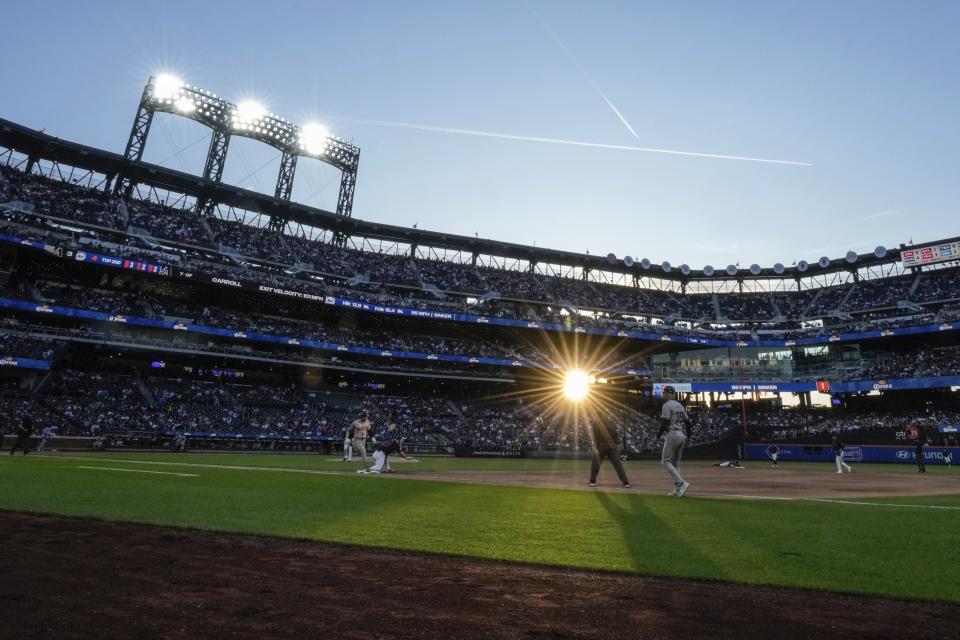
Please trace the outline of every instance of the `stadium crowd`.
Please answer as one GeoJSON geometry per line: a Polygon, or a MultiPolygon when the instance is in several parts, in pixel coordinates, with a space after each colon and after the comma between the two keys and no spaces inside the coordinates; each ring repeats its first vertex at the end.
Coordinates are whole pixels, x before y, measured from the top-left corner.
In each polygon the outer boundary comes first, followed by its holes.
{"type": "MultiPolygon", "coordinates": [[[[124,291],[99,289],[51,281],[38,281],[32,288],[36,302],[126,316],[137,316],[156,319],[177,318],[197,324],[244,332],[371,348],[382,351],[399,352],[403,351],[433,354],[450,354],[492,358],[519,359],[531,362],[548,363],[548,355],[532,344],[495,339],[482,340],[424,335],[402,332],[339,327],[295,318],[281,306],[270,313],[255,314],[151,294],[147,292],[129,293],[124,291]]],[[[642,360],[636,358],[632,366],[638,366],[642,360]]]]}
{"type": "MultiPolygon", "coordinates": [[[[362,278],[389,288],[394,299],[413,296],[421,304],[433,306],[438,300],[435,290],[476,296],[495,292],[502,299],[527,300],[542,305],[566,305],[583,309],[599,309],[611,315],[670,316],[709,326],[733,322],[757,325],[774,321],[781,315],[787,320],[896,308],[900,302],[923,304],[960,299],[960,270],[938,269],[921,274],[858,281],[810,291],[745,294],[685,294],[584,280],[573,272],[563,276],[438,260],[419,255],[413,258],[368,248],[364,250],[344,248],[296,235],[291,228],[277,230],[223,217],[221,212],[204,219],[192,212],[146,200],[133,200],[124,206],[98,190],[0,165],[0,201],[28,203],[37,219],[52,216],[74,220],[134,236],[143,229],[156,241],[165,240],[205,249],[203,259],[219,258],[222,263],[219,268],[251,280],[262,278],[253,264],[237,264],[236,255],[259,262],[310,269],[341,278],[362,278]]],[[[538,312],[531,306],[513,305],[522,317],[536,321],[538,312]]],[[[799,327],[784,326],[780,331],[802,333],[799,327]]],[[[578,324],[590,325],[590,318],[577,317],[578,324]]],[[[283,276],[272,272],[265,277],[272,281],[283,276]]],[[[90,230],[95,237],[102,229],[90,230]]],[[[305,278],[295,278],[299,286],[305,278]]],[[[201,257],[195,252],[191,260],[201,257]]]]}
{"type": "Polygon", "coordinates": [[[848,374],[847,379],[869,379],[906,378],[948,376],[960,376],[960,346],[923,348],[897,353],[892,353],[876,359],[856,373],[848,374]]]}
{"type": "Polygon", "coordinates": [[[3,323],[10,325],[10,330],[0,324],[0,358],[26,358],[42,360],[51,360],[57,349],[63,347],[65,343],[48,338],[33,336],[12,330],[18,328],[15,324],[3,323]]]}

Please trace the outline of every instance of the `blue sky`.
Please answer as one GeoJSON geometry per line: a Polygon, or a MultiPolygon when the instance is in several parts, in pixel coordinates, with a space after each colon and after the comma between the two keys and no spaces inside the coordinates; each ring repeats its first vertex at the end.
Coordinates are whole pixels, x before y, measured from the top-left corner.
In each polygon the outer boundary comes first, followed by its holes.
{"type": "MultiPolygon", "coordinates": [[[[149,74],[165,70],[232,100],[256,97],[272,111],[297,122],[318,119],[362,148],[354,215],[359,218],[599,254],[613,253],[693,266],[808,261],[874,247],[960,235],[959,45],[960,3],[865,1],[819,2],[564,2],[491,0],[486,2],[392,2],[70,3],[58,1],[5,6],[6,63],[0,67],[1,116],[67,138],[121,152],[142,87],[149,74]],[[383,120],[517,135],[807,162],[810,167],[550,144],[383,126],[363,121],[383,120]],[[636,132],[636,138],[598,92],[598,87],[636,132]],[[549,26],[573,57],[567,55],[545,25],[549,26]]],[[[152,131],[145,158],[199,174],[207,144],[202,126],[164,115],[152,131]]],[[[252,140],[233,141],[224,180],[271,193],[280,154],[252,140]]],[[[337,173],[314,160],[299,165],[294,199],[332,210],[336,203],[337,173]]]]}

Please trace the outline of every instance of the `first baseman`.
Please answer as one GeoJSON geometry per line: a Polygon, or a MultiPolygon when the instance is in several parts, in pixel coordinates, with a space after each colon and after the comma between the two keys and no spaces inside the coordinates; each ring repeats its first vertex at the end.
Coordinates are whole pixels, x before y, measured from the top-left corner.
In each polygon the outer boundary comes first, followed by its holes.
{"type": "Polygon", "coordinates": [[[374,465],[366,469],[361,469],[356,473],[369,474],[379,474],[384,471],[388,463],[388,457],[392,454],[396,454],[405,459],[412,460],[403,450],[403,446],[402,439],[397,431],[397,426],[394,424],[390,424],[388,431],[385,435],[385,439],[378,445],[376,451],[373,453],[374,465]]]}

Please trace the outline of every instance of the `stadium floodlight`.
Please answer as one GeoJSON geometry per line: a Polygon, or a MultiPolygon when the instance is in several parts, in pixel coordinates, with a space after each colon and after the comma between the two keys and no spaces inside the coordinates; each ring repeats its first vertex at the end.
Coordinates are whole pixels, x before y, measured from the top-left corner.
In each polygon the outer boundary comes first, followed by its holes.
{"type": "Polygon", "coordinates": [[[301,149],[312,155],[321,156],[328,152],[328,141],[329,133],[325,126],[318,123],[307,123],[300,129],[299,136],[299,144],[301,149]]]}
{"type": "Polygon", "coordinates": [[[851,250],[847,252],[845,258],[848,263],[852,264],[856,262],[860,258],[856,252],[851,250]]]}
{"type": "Polygon", "coordinates": [[[152,95],[156,100],[167,101],[171,101],[179,96],[184,84],[180,79],[170,74],[163,73],[157,76],[153,79],[152,88],[152,95]]]}
{"type": "Polygon", "coordinates": [[[579,370],[571,370],[565,375],[563,390],[565,396],[569,399],[575,402],[581,401],[588,395],[590,386],[593,382],[594,378],[583,371],[579,370]]]}
{"type": "MultiPolygon", "coordinates": [[[[164,73],[150,78],[144,90],[123,157],[129,162],[141,162],[154,114],[160,112],[186,117],[209,127],[213,132],[203,174],[204,179],[220,182],[231,137],[240,136],[254,139],[267,144],[282,152],[281,164],[275,196],[288,201],[292,192],[298,156],[314,158],[341,170],[340,192],[337,199],[336,215],[351,217],[360,149],[341,138],[331,135],[325,126],[310,122],[302,128],[268,111],[264,105],[253,100],[232,103],[209,91],[185,83],[174,75],[164,73]]],[[[130,195],[133,185],[132,176],[124,175],[115,183],[114,192],[130,195]]],[[[206,198],[201,205],[208,208],[210,202],[206,198]]],[[[336,242],[343,242],[342,234],[335,237],[336,242]]]]}
{"type": "Polygon", "coordinates": [[[661,265],[661,269],[662,269],[664,273],[668,273],[672,270],[672,266],[669,261],[664,261],[661,265]]]}
{"type": "Polygon", "coordinates": [[[186,114],[193,112],[197,109],[197,104],[190,98],[186,96],[180,96],[174,103],[174,107],[180,112],[186,114]]]}
{"type": "Polygon", "coordinates": [[[245,129],[256,128],[267,113],[266,107],[255,101],[248,100],[239,103],[234,108],[231,119],[234,128],[245,129]]]}

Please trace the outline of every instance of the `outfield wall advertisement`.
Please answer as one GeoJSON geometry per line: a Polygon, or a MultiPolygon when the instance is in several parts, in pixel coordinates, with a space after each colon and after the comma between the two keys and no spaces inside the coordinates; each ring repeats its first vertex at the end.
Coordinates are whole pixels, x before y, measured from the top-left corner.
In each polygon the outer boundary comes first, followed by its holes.
{"type": "MultiPolygon", "coordinates": [[[[915,447],[912,443],[900,446],[872,445],[848,446],[844,448],[843,459],[849,462],[872,462],[916,464],[915,447]]],[[[812,461],[833,462],[835,458],[830,444],[817,445],[801,444],[776,444],[780,461],[812,461]]],[[[946,464],[948,451],[952,461],[960,463],[960,447],[930,447],[924,447],[924,463],[929,464],[946,464]]],[[[745,448],[745,458],[749,460],[769,460],[768,448],[770,443],[746,443],[745,448]]]]}

